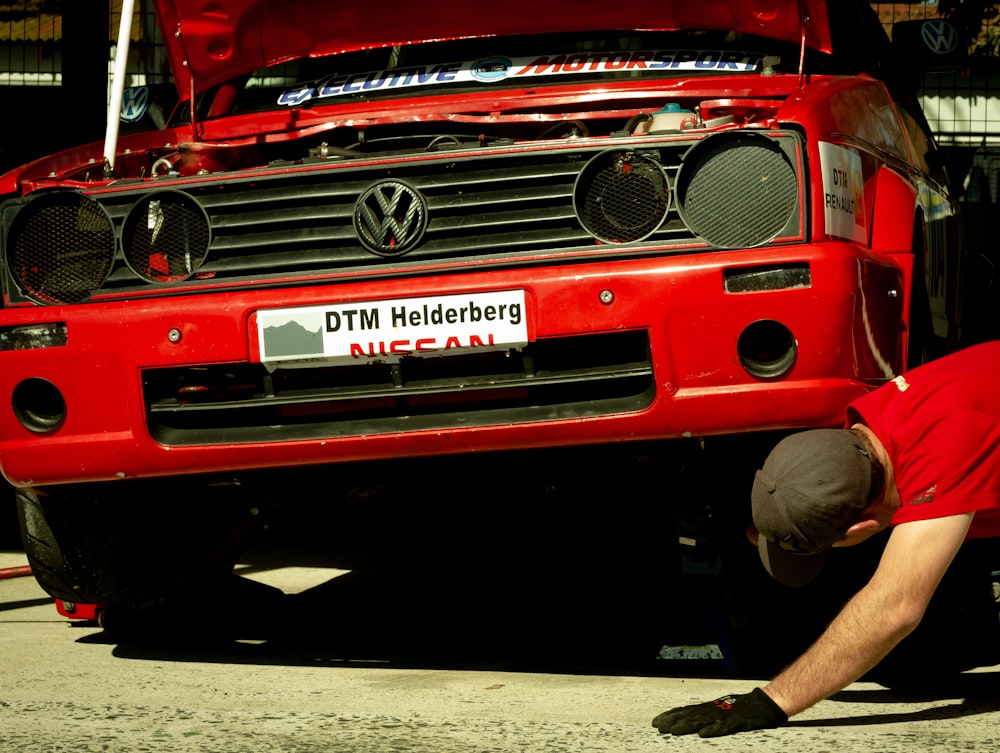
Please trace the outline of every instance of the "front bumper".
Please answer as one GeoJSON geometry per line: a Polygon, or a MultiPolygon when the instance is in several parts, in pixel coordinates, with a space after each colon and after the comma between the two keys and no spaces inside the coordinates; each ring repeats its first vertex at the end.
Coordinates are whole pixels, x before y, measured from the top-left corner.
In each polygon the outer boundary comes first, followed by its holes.
{"type": "Polygon", "coordinates": [[[308,287],[223,292],[64,306],[11,308],[1,313],[0,336],[40,323],[64,324],[65,344],[37,343],[0,351],[0,388],[11,397],[0,409],[0,458],[5,476],[18,486],[305,465],[367,459],[718,434],[839,424],[846,403],[898,372],[903,360],[903,275],[891,257],[875,256],[848,244],[829,244],[611,261],[584,265],[502,270],[308,287]],[[266,309],[426,296],[469,295],[502,290],[525,290],[530,355],[535,347],[562,376],[543,382],[527,357],[514,353],[517,368],[452,374],[450,356],[427,360],[440,368],[420,383],[432,385],[422,393],[401,369],[390,366],[288,371],[292,389],[267,393],[275,373],[257,363],[256,312],[266,309]],[[794,360],[776,376],[749,374],[738,348],[749,327],[764,320],[786,327],[794,345],[794,360]],[[44,385],[63,401],[65,414],[50,426],[26,420],[24,385],[44,385]],[[743,274],[778,281],[733,292],[726,282],[743,274]],[[781,269],[808,270],[808,283],[783,286],[781,269]],[[578,361],[561,365],[566,343],[575,344],[578,361]],[[387,368],[385,384],[366,375],[387,368]]]}

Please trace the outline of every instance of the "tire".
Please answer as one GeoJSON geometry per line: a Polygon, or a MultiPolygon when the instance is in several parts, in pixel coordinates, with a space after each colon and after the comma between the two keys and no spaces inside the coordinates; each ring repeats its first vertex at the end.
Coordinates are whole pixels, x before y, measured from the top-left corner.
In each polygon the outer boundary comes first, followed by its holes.
{"type": "Polygon", "coordinates": [[[23,545],[34,574],[41,587],[56,599],[104,606],[127,605],[135,607],[157,603],[196,587],[198,583],[229,573],[253,529],[257,508],[250,504],[237,484],[218,485],[158,480],[154,482],[134,481],[17,490],[17,510],[23,545]]]}

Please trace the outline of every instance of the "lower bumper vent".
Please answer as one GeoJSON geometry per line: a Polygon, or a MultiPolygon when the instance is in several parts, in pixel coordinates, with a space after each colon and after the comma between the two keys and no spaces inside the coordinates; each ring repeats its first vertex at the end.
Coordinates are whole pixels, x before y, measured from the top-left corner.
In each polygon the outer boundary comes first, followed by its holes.
{"type": "Polygon", "coordinates": [[[638,411],[651,405],[656,389],[645,330],[544,340],[531,343],[522,352],[477,354],[431,358],[405,358],[398,364],[374,364],[268,371],[260,364],[234,364],[148,370],[143,373],[144,397],[151,436],[167,446],[281,441],[530,422],[556,419],[565,420],[638,411]]]}

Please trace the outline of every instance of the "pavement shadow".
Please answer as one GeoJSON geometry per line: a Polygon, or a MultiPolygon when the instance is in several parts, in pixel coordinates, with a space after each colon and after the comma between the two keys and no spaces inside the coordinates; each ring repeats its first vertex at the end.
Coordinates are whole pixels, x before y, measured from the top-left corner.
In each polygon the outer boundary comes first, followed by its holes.
{"type": "MultiPolygon", "coordinates": [[[[745,443],[703,467],[699,457],[642,445],[529,454],[497,454],[452,461],[421,459],[394,465],[392,473],[362,473],[334,496],[294,502],[271,522],[245,561],[252,571],[301,564],[350,572],[293,595],[239,578],[226,578],[138,610],[109,612],[104,629],[79,640],[110,644],[116,657],[184,661],[302,665],[374,665],[712,677],[767,678],[802,652],[876,566],[880,549],[877,543],[838,552],[817,581],[806,589],[786,589],[767,577],[745,535],[747,484],[766,445],[748,450],[745,443]],[[726,660],[662,661],[663,646],[718,646],[726,660]]],[[[949,596],[900,662],[905,667],[947,654],[930,646],[972,646],[971,613],[949,596]]],[[[945,674],[999,662],[972,657],[948,657],[945,674]]],[[[997,645],[995,604],[993,608],[991,645],[997,645]]],[[[945,595],[964,595],[962,587],[948,587],[945,595]]],[[[960,585],[970,581],[965,572],[955,571],[960,585]]]]}
{"type": "Polygon", "coordinates": [[[666,494],[685,495],[674,482],[680,461],[657,448],[622,446],[547,452],[494,454],[452,460],[428,458],[356,474],[350,486],[319,500],[298,500],[278,512],[247,561],[255,569],[292,565],[321,566],[351,571],[299,594],[284,595],[246,585],[219,584],[143,613],[114,615],[101,639],[117,644],[116,655],[131,656],[208,642],[219,661],[307,662],[344,660],[481,664],[635,666],[655,656],[668,614],[681,611],[676,584],[679,572],[676,522],[664,500],[666,494]],[[249,650],[245,642],[227,651],[223,637],[259,641],[249,650]]]}
{"type": "Polygon", "coordinates": [[[636,673],[649,663],[658,648],[654,631],[642,636],[643,626],[657,625],[656,604],[630,595],[619,574],[588,575],[585,584],[561,583],[550,567],[537,566],[533,573],[485,567],[468,562],[461,567],[409,566],[397,562],[391,567],[372,566],[354,570],[301,593],[288,595],[239,577],[203,596],[129,614],[109,612],[104,631],[83,637],[80,641],[113,643],[115,657],[197,661],[301,665],[379,664],[396,667],[498,668],[527,671],[579,671],[581,667],[599,668],[603,672],[636,673]]]}
{"type": "Polygon", "coordinates": [[[15,601],[8,601],[0,602],[0,612],[9,611],[14,611],[27,608],[39,606],[51,605],[53,600],[50,598],[38,598],[36,599],[30,599],[15,601]]]}
{"type": "Polygon", "coordinates": [[[1000,711],[1000,672],[984,671],[958,675],[929,687],[916,688],[850,689],[841,692],[830,698],[833,702],[874,704],[933,703],[956,698],[954,703],[907,711],[804,720],[792,720],[788,726],[801,728],[860,727],[923,721],[940,721],[980,715],[1000,711]]]}

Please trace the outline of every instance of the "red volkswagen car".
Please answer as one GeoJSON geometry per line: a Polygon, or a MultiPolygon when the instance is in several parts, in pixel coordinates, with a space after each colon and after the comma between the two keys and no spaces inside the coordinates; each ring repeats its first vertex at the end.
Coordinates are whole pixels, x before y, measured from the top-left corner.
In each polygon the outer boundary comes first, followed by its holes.
{"type": "MultiPolygon", "coordinates": [[[[868,2],[841,0],[666,0],[652,4],[507,2],[503,10],[387,0],[379,3],[157,0],[157,17],[177,88],[171,99],[143,89],[120,90],[122,126],[107,141],[54,155],[1,175],[0,466],[18,494],[26,547],[42,586],[61,599],[110,605],[145,598],[160,588],[154,548],[134,543],[169,517],[184,518],[191,547],[207,511],[253,495],[258,479],[333,476],[349,461],[696,438],[839,424],[845,404],[934,350],[956,332],[960,225],[939,154],[901,69],[957,46],[949,26],[929,21],[921,30],[931,46],[898,59],[868,2]]],[[[215,528],[204,526],[203,549],[224,548],[215,528]]]]}

